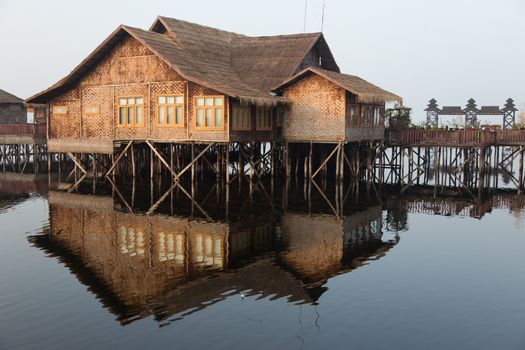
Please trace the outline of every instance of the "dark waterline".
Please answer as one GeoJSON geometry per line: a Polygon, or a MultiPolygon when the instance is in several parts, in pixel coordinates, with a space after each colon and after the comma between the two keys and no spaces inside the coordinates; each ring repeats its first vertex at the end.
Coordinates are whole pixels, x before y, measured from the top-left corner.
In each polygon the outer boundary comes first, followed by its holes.
{"type": "Polygon", "coordinates": [[[307,188],[299,184],[287,186],[262,182],[251,189],[245,184],[233,186],[229,193],[215,184],[202,184],[192,198],[184,194],[185,187],[168,192],[170,185],[161,183],[151,191],[145,183],[132,186],[121,180],[118,196],[112,188],[101,186],[95,195],[52,192],[41,194],[11,193],[0,195],[0,224],[3,243],[0,247],[0,349],[113,348],[142,348],[297,349],[340,348],[391,349],[403,348],[520,349],[525,347],[525,254],[525,198],[513,192],[496,192],[481,199],[450,191],[435,199],[431,188],[418,188],[401,196],[395,188],[346,187],[341,195],[342,205],[335,199],[337,190],[319,183],[319,188],[307,188]],[[169,193],[150,215],[144,214],[165,194],[169,193]]]}

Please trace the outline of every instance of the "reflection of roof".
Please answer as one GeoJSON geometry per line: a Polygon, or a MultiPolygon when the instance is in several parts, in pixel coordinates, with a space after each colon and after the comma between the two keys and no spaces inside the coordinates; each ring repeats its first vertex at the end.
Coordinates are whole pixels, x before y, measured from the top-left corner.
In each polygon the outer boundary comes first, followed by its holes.
{"type": "Polygon", "coordinates": [[[299,67],[309,52],[314,46],[318,48],[330,69],[339,70],[321,33],[301,34],[260,37],[250,37],[167,17],[158,17],[150,31],[124,26],[118,27],[106,40],[66,77],[46,90],[28,99],[29,102],[43,102],[72,86],[106,54],[117,43],[125,36],[129,35],[145,46],[185,79],[213,89],[229,96],[262,104],[275,104],[283,99],[270,95],[270,88],[293,74],[299,67]]]}
{"type": "Polygon", "coordinates": [[[316,74],[324,78],[341,87],[347,91],[357,96],[358,101],[368,103],[373,103],[378,102],[382,103],[386,102],[395,101],[402,103],[402,98],[379,87],[359,77],[351,75],[335,72],[313,67],[308,67],[294,76],[285,81],[275,88],[275,90],[281,90],[292,84],[303,77],[308,74],[316,74]]]}

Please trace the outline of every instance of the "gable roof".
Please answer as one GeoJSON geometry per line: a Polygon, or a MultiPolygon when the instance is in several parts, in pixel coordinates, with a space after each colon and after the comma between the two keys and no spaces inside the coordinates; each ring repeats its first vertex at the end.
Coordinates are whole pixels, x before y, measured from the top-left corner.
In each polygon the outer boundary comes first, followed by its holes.
{"type": "Polygon", "coordinates": [[[0,104],[22,104],[23,102],[23,100],[14,95],[11,94],[5,91],[0,89],[0,104]]]}
{"type": "Polygon", "coordinates": [[[271,36],[262,36],[252,37],[201,25],[177,19],[159,16],[149,31],[166,32],[194,58],[198,58],[204,63],[212,65],[218,65],[224,68],[233,70],[232,74],[236,74],[244,83],[266,93],[270,92],[272,87],[293,75],[300,69],[300,65],[311,50],[318,44],[322,49],[324,58],[330,65],[331,69],[339,71],[338,67],[322,34],[323,33],[307,33],[271,36]]]}
{"type": "Polygon", "coordinates": [[[263,105],[274,105],[285,100],[271,93],[271,87],[294,74],[310,51],[318,43],[324,44],[324,53],[334,69],[338,69],[321,33],[287,35],[267,37],[250,37],[167,17],[158,17],[149,31],[121,25],[78,66],[62,80],[40,93],[29,98],[27,102],[43,102],[71,87],[126,35],[130,35],[150,50],[184,78],[240,100],[263,105]]]}
{"type": "Polygon", "coordinates": [[[326,70],[315,67],[310,67],[303,70],[294,76],[285,81],[274,89],[274,91],[280,91],[293,84],[297,81],[310,74],[315,74],[320,76],[339,86],[352,94],[356,95],[358,101],[365,103],[373,103],[380,102],[380,103],[396,101],[402,103],[402,98],[375,85],[359,77],[326,70]]]}

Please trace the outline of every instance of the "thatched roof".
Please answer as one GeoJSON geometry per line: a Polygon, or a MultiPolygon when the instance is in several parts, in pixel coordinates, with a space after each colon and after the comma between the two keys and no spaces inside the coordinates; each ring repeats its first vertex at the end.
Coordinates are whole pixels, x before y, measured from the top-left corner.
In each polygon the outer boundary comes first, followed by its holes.
{"type": "Polygon", "coordinates": [[[337,85],[356,96],[358,102],[367,103],[380,103],[397,101],[397,102],[402,103],[402,98],[379,87],[359,77],[326,70],[315,67],[308,67],[274,88],[275,91],[280,91],[293,84],[297,81],[311,74],[316,74],[324,78],[337,85]]]}
{"type": "Polygon", "coordinates": [[[285,100],[271,93],[271,87],[291,76],[299,70],[312,50],[320,53],[325,66],[330,69],[339,70],[321,33],[287,35],[264,37],[250,37],[188,22],[159,16],[149,31],[122,25],[117,28],[103,43],[66,77],[51,87],[28,99],[28,102],[44,102],[71,87],[87,72],[117,43],[126,35],[130,35],[144,45],[184,78],[243,101],[266,105],[274,105],[285,100]]]}
{"type": "Polygon", "coordinates": [[[5,91],[0,89],[0,104],[22,104],[23,102],[23,100],[14,95],[11,94],[5,91]]]}

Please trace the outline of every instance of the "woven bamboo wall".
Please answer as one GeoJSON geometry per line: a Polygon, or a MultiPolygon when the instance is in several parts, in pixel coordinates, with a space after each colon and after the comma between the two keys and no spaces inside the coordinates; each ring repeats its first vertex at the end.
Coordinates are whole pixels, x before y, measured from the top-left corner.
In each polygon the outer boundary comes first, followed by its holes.
{"type": "Polygon", "coordinates": [[[51,135],[54,152],[101,152],[100,147],[95,147],[98,142],[104,143],[104,152],[108,152],[105,140],[139,140],[150,139],[162,141],[181,141],[191,139],[199,141],[216,141],[223,142],[228,140],[228,117],[229,111],[227,97],[225,101],[225,120],[224,130],[195,130],[193,114],[193,97],[197,95],[222,95],[198,84],[186,82],[179,75],[145,47],[133,38],[128,37],[118,44],[89,72],[81,80],[72,90],[51,101],[51,107],[64,104],[68,109],[67,115],[50,115],[51,135]],[[158,95],[185,94],[184,122],[184,127],[158,127],[158,95]],[[144,127],[118,127],[118,98],[125,96],[142,96],[144,100],[144,127]],[[85,106],[97,106],[100,113],[88,115],[83,112],[85,106]],[[68,138],[78,141],[73,145],[68,138]]]}
{"type": "Polygon", "coordinates": [[[317,75],[312,75],[301,80],[287,88],[282,94],[291,102],[290,109],[286,115],[283,126],[283,135],[286,140],[300,142],[316,141],[335,142],[344,140],[345,134],[345,90],[317,75]]]}
{"type": "Polygon", "coordinates": [[[82,113],[82,134],[83,138],[102,138],[111,139],[113,136],[113,121],[112,123],[113,113],[112,103],[113,95],[113,89],[109,86],[88,86],[81,89],[82,97],[83,113],[86,106],[98,106],[99,110],[98,114],[91,115],[82,113]]]}
{"type": "Polygon", "coordinates": [[[71,138],[80,138],[80,132],[81,128],[80,123],[80,95],[79,88],[75,87],[64,93],[50,102],[51,107],[50,110],[50,138],[66,139],[71,138]],[[53,106],[67,106],[67,113],[58,115],[53,112],[53,106]]]}
{"type": "Polygon", "coordinates": [[[95,66],[93,70],[85,75],[80,83],[83,86],[108,85],[119,85],[133,83],[142,83],[168,81],[176,81],[181,80],[180,76],[161,60],[140,43],[133,38],[127,37],[119,43],[95,66]]]}

